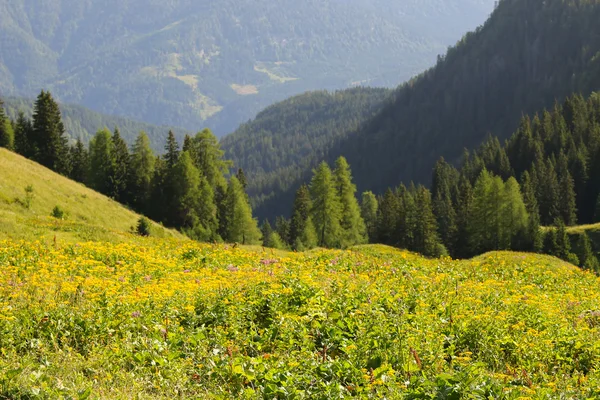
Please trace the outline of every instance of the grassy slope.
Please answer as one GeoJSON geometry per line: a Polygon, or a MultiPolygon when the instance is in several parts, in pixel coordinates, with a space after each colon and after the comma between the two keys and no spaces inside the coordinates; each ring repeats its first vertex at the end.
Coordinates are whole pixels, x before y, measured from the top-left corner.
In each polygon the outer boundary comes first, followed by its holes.
{"type": "MultiPolygon", "coordinates": [[[[74,182],[14,153],[0,149],[0,239],[4,238],[34,240],[53,240],[56,235],[57,240],[72,242],[79,241],[98,240],[120,242],[126,240],[132,226],[136,225],[139,215],[127,209],[118,203],[78,183],[74,182]],[[24,188],[32,184],[34,191],[34,197],[29,209],[24,206],[25,198],[24,188]],[[50,216],[53,209],[57,205],[67,212],[67,219],[59,220],[50,216]]],[[[167,236],[184,237],[176,232],[164,229],[155,223],[154,231],[157,236],[167,236]]]]}

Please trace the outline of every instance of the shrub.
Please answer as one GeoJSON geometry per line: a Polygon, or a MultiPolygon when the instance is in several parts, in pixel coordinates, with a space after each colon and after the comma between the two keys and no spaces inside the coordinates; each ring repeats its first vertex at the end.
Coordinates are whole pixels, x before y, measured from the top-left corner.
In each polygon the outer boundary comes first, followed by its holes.
{"type": "Polygon", "coordinates": [[[66,219],[66,213],[60,206],[56,205],[53,209],[51,215],[53,217],[59,219],[66,219]]]}
{"type": "Polygon", "coordinates": [[[147,237],[150,236],[151,230],[151,225],[149,220],[145,217],[141,217],[138,221],[136,231],[138,235],[147,237]]]}
{"type": "Polygon", "coordinates": [[[33,185],[29,185],[25,187],[25,197],[24,204],[25,208],[29,209],[35,196],[34,191],[33,185]]]}

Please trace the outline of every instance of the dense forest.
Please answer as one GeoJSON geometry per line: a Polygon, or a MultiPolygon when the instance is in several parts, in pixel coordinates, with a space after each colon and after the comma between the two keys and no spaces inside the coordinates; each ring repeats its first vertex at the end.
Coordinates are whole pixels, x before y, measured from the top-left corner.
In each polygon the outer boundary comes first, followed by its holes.
{"type": "Polygon", "coordinates": [[[372,117],[392,91],[385,89],[355,88],[336,92],[311,92],[294,97],[265,109],[251,122],[242,125],[237,131],[221,140],[222,147],[227,157],[234,161],[235,165],[247,170],[248,180],[248,193],[251,198],[253,206],[260,210],[264,210],[261,205],[273,198],[277,198],[277,202],[271,202],[268,213],[256,213],[260,218],[287,214],[294,193],[304,181],[310,178],[311,169],[327,157],[329,151],[358,129],[361,123],[372,117]],[[287,195],[279,197],[280,192],[287,195]]]}
{"type": "Polygon", "coordinates": [[[220,136],[231,132],[268,105],[308,90],[339,89],[361,84],[395,86],[433,64],[436,57],[468,30],[483,22],[493,8],[494,0],[424,0],[420,1],[366,0],[339,1],[335,0],[224,0],[217,2],[205,0],[174,0],[149,2],[141,0],[13,0],[0,2],[0,85],[3,96],[35,97],[39,88],[47,88],[62,102],[79,104],[103,113],[125,116],[159,125],[180,126],[190,130],[205,125],[220,136]]]}
{"type": "MultiPolygon", "coordinates": [[[[551,108],[556,100],[561,102],[572,93],[588,94],[600,88],[600,2],[596,0],[502,0],[484,25],[466,36],[444,56],[440,56],[436,66],[398,88],[372,118],[362,123],[359,129],[329,149],[327,161],[331,163],[342,154],[354,168],[357,186],[361,191],[370,190],[380,194],[388,187],[412,181],[430,184],[431,171],[438,157],[442,156],[453,165],[460,163],[464,148],[476,148],[490,133],[504,141],[516,129],[521,115],[534,113],[544,108],[551,108]]],[[[286,174],[265,169],[264,175],[291,188],[275,194],[268,201],[256,202],[258,215],[274,218],[278,204],[287,202],[296,188],[291,186],[286,174]]],[[[273,118],[272,130],[282,137],[293,134],[277,124],[273,118]]],[[[235,157],[241,167],[250,170],[244,163],[248,156],[239,152],[235,157]]],[[[316,162],[306,168],[304,176],[317,166],[316,162]]],[[[290,115],[289,107],[282,105],[282,114],[290,115]]],[[[245,140],[235,134],[230,140],[245,140]]],[[[275,152],[283,154],[288,150],[277,148],[275,152]]],[[[265,150],[253,148],[252,153],[265,150]]],[[[258,180],[266,179],[257,175],[258,180]]]]}

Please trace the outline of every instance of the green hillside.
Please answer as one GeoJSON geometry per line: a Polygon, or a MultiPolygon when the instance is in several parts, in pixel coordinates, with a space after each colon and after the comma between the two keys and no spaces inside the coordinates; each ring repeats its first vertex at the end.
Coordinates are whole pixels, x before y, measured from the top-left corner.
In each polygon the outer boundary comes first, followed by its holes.
{"type": "Polygon", "coordinates": [[[75,2],[68,0],[29,1],[15,0],[0,3],[0,88],[2,96],[15,95],[33,97],[42,88],[49,90],[62,102],[80,104],[100,112],[126,116],[156,124],[180,126],[195,131],[206,125],[219,134],[229,133],[269,104],[308,90],[347,88],[360,84],[394,86],[435,63],[435,58],[466,31],[482,23],[493,7],[494,0],[434,0],[416,1],[368,0],[337,1],[249,0],[199,1],[177,0],[150,3],[140,0],[84,0],[75,2]]]}
{"type": "MultiPolygon", "coordinates": [[[[436,66],[398,88],[376,116],[364,123],[358,132],[348,135],[329,150],[329,163],[342,154],[352,166],[359,191],[372,190],[380,193],[402,182],[429,182],[435,161],[441,156],[452,163],[459,163],[464,148],[473,149],[480,145],[490,133],[504,140],[515,131],[523,114],[532,114],[546,108],[551,109],[555,101],[562,102],[566,96],[580,92],[585,95],[600,88],[600,5],[600,1],[524,0],[502,0],[484,25],[466,36],[444,56],[440,57],[436,66]]],[[[282,198],[290,198],[291,194],[285,190],[272,196],[269,189],[255,197],[268,194],[273,198],[259,207],[257,214],[271,216],[282,198]]],[[[263,172],[258,168],[256,180],[268,179],[280,182],[283,188],[289,183],[286,173],[267,168],[263,172]]],[[[294,136],[294,130],[284,126],[276,130],[278,137],[294,136]]],[[[275,147],[270,150],[275,158],[285,154],[289,149],[275,147]]],[[[249,155],[238,153],[235,157],[243,168],[249,155]]],[[[307,128],[312,125],[307,121],[319,120],[318,111],[306,116],[307,128]]],[[[304,174],[308,175],[315,164],[305,167],[304,174]]],[[[281,108],[281,117],[291,112],[285,107],[281,108]]],[[[252,150],[248,154],[262,153],[266,148],[252,150]]],[[[273,142],[286,143],[280,139],[273,142]]]]}
{"type": "Polygon", "coordinates": [[[363,122],[374,115],[392,91],[385,89],[356,88],[335,92],[311,92],[296,96],[270,107],[258,114],[254,120],[242,125],[235,132],[220,141],[227,158],[233,160],[235,165],[245,169],[248,177],[248,192],[259,212],[258,217],[286,215],[293,200],[293,194],[300,184],[308,180],[311,169],[328,156],[330,150],[338,146],[340,142],[351,137],[363,122]],[[268,204],[268,216],[261,212],[263,204],[268,204]],[[282,191],[286,196],[278,196],[282,191]]]}
{"type": "MultiPolygon", "coordinates": [[[[56,239],[60,241],[75,242],[99,240],[117,242],[129,240],[132,228],[136,226],[140,216],[112,200],[82,185],[68,179],[16,154],[0,148],[0,239],[20,239],[50,241],[56,239]],[[51,216],[53,210],[58,205],[65,213],[65,218],[59,219],[51,216]],[[29,207],[25,188],[30,185],[33,189],[29,207]]],[[[153,223],[153,234],[157,236],[184,238],[178,233],[164,228],[153,223]]]]}

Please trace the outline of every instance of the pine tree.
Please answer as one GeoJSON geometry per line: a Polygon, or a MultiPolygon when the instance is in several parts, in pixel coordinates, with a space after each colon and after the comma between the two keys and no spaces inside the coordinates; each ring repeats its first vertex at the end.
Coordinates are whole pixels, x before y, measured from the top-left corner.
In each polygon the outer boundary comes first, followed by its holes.
{"type": "Polygon", "coordinates": [[[108,194],[116,200],[124,204],[128,203],[128,197],[127,186],[129,174],[130,160],[130,156],[128,146],[120,134],[120,131],[116,128],[111,139],[112,141],[112,156],[113,160],[112,169],[110,172],[110,178],[108,194]]]}
{"type": "Polygon", "coordinates": [[[318,239],[318,246],[322,247],[335,248],[341,245],[342,228],[340,224],[342,213],[341,205],[330,168],[325,162],[322,162],[315,171],[310,186],[310,190],[312,202],[311,217],[314,224],[318,239]]]}
{"type": "Polygon", "coordinates": [[[252,216],[252,211],[246,195],[241,184],[235,176],[230,178],[226,196],[227,212],[226,216],[227,220],[227,226],[226,241],[244,244],[255,244],[260,239],[261,233],[257,226],[257,222],[252,216]]]}
{"type": "Polygon", "coordinates": [[[242,168],[239,168],[236,174],[236,176],[240,182],[245,191],[247,188],[247,186],[248,184],[246,176],[242,168]]]}
{"type": "Polygon", "coordinates": [[[598,259],[593,250],[591,241],[587,233],[584,232],[579,235],[578,242],[578,257],[580,262],[580,266],[585,269],[592,271],[597,272],[599,268],[599,264],[598,259]]]}
{"type": "Polygon", "coordinates": [[[146,212],[151,208],[149,202],[152,189],[152,182],[154,175],[156,159],[150,146],[150,142],[145,132],[140,132],[134,144],[130,160],[129,189],[129,193],[128,197],[132,205],[139,211],[146,212]]]}
{"type": "Polygon", "coordinates": [[[445,250],[441,250],[442,247],[439,241],[437,223],[433,211],[430,192],[421,185],[417,190],[415,199],[416,209],[416,229],[414,233],[414,246],[413,250],[430,257],[437,257],[445,254],[445,250]]]}
{"type": "Polygon", "coordinates": [[[559,158],[557,168],[559,193],[558,200],[558,211],[560,217],[568,227],[576,224],[577,218],[575,183],[569,171],[568,167],[567,158],[562,152],[559,158]]]}
{"type": "Polygon", "coordinates": [[[274,232],[268,220],[266,220],[263,224],[261,231],[262,233],[262,246],[268,248],[272,247],[271,239],[274,232]]]}
{"type": "Polygon", "coordinates": [[[528,216],[528,223],[526,239],[521,250],[526,250],[536,252],[542,251],[543,245],[543,237],[540,228],[540,221],[539,208],[535,194],[535,189],[530,175],[527,171],[523,174],[522,181],[522,187],[523,199],[528,216]]]}
{"type": "Polygon", "coordinates": [[[371,191],[362,193],[361,208],[361,215],[365,223],[370,244],[371,243],[375,243],[377,236],[377,217],[379,205],[376,197],[371,191]]]}
{"type": "Polygon", "coordinates": [[[400,216],[399,207],[400,209],[399,199],[389,187],[384,194],[379,204],[377,220],[377,237],[376,241],[383,244],[392,245],[400,245],[399,241],[397,237],[399,227],[398,225],[400,216]]]}
{"type": "Polygon", "coordinates": [[[20,111],[17,118],[14,131],[15,137],[15,151],[23,156],[27,158],[32,158],[33,154],[31,150],[30,139],[32,135],[33,128],[31,120],[26,117],[24,113],[20,111]]]}
{"type": "Polygon", "coordinates": [[[307,222],[310,216],[311,203],[309,187],[303,184],[296,193],[292,213],[292,217],[290,227],[290,243],[293,249],[298,250],[297,245],[298,241],[302,242],[302,235],[304,234],[307,222]]]}
{"type": "Polygon", "coordinates": [[[2,99],[0,99],[0,147],[2,147],[12,151],[14,150],[15,140],[13,128],[11,123],[8,117],[6,116],[2,99]]]}
{"type": "Polygon", "coordinates": [[[341,246],[345,248],[353,245],[367,243],[366,228],[363,218],[360,213],[360,208],[356,196],[356,187],[352,182],[350,167],[344,157],[341,157],[336,160],[336,167],[334,173],[335,184],[338,197],[340,201],[341,209],[341,217],[340,224],[342,229],[341,240],[341,246]]]}
{"type": "Polygon", "coordinates": [[[70,152],[71,165],[72,165],[70,176],[71,179],[81,183],[88,183],[88,175],[90,168],[89,154],[82,141],[78,139],[75,145],[71,147],[70,152]]]}
{"type": "Polygon", "coordinates": [[[90,159],[89,178],[91,187],[97,191],[104,194],[109,195],[111,187],[111,175],[114,168],[114,148],[110,133],[106,128],[98,131],[90,143],[89,150],[89,161],[90,159]]]}
{"type": "Polygon", "coordinates": [[[172,130],[168,132],[167,142],[165,146],[165,150],[164,159],[166,163],[167,168],[170,169],[174,168],[178,161],[180,153],[179,149],[179,145],[172,130]]]}
{"type": "Polygon", "coordinates": [[[466,176],[461,175],[458,187],[457,216],[456,218],[457,224],[457,238],[454,250],[452,256],[460,258],[466,258],[473,255],[473,246],[470,225],[473,209],[473,189],[469,180],[466,176]]]}
{"type": "Polygon", "coordinates": [[[42,91],[35,102],[33,120],[33,129],[30,142],[33,148],[33,159],[43,165],[59,173],[67,175],[69,171],[68,154],[69,149],[64,127],[59,107],[49,92],[42,91]]]}

